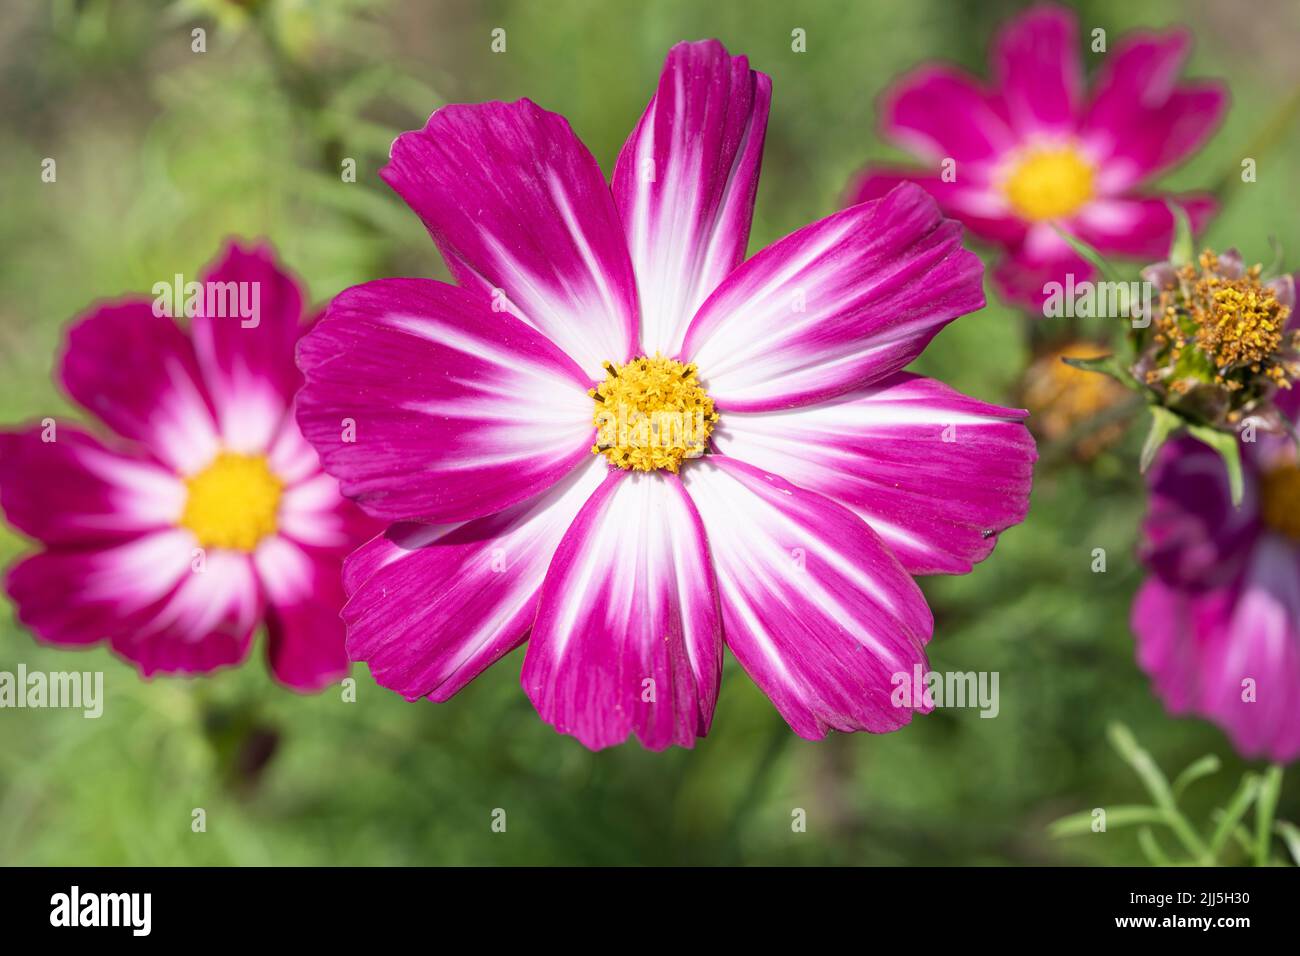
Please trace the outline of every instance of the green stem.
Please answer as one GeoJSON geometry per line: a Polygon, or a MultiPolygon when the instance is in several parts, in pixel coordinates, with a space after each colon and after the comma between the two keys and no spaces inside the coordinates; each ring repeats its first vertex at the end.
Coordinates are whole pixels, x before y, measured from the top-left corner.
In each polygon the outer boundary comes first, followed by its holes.
{"type": "Polygon", "coordinates": [[[1254,851],[1254,861],[1256,866],[1268,866],[1270,862],[1270,850],[1275,810],[1280,796],[1283,769],[1280,764],[1272,764],[1264,774],[1257,803],[1255,819],[1256,827],[1254,851]]]}

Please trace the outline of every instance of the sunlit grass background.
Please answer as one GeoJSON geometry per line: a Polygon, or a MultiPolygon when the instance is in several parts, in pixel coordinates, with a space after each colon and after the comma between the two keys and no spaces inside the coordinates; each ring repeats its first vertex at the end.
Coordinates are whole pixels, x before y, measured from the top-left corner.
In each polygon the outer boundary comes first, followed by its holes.
{"type": "MultiPolygon", "coordinates": [[[[104,650],[75,654],[39,647],[0,604],[0,669],[103,669],[108,701],[99,721],[64,711],[0,710],[0,862],[36,864],[798,863],[899,864],[1140,863],[1132,830],[1054,841],[1045,824],[1069,811],[1140,801],[1140,784],[1105,742],[1104,725],[1122,719],[1170,772],[1211,751],[1226,764],[1187,799],[1199,819],[1227,798],[1243,772],[1221,733],[1200,721],[1168,719],[1135,666],[1127,608],[1141,576],[1131,555],[1143,502],[1130,441],[1083,466],[1060,456],[1039,466],[1029,521],[1004,536],[992,559],[964,578],[923,581],[937,620],[930,658],[934,669],[1000,671],[1001,714],[987,721],[974,710],[939,711],[890,736],[835,736],[816,744],[798,740],[730,658],[712,734],[692,752],[646,753],[633,744],[594,755],[540,723],[518,685],[521,651],[500,663],[449,704],[409,703],[375,685],[360,665],[355,704],[335,690],[300,698],[271,683],[257,649],[247,665],[206,680],[142,680],[104,650]],[[207,810],[207,833],[190,832],[193,808],[207,810]],[[1091,572],[1093,548],[1107,549],[1107,573],[1091,572]],[[807,811],[807,833],[791,832],[793,809],[807,811]],[[506,833],[491,832],[493,809],[507,811],[506,833]]],[[[352,283],[390,275],[446,275],[420,223],[376,177],[392,138],[447,102],[527,97],[566,115],[607,171],[650,94],[668,46],[714,35],[773,77],[775,91],[751,251],[835,209],[849,176],[868,159],[901,159],[875,136],[875,100],[900,71],[938,57],[983,73],[988,36],[1020,3],[862,0],[856,3],[648,2],[133,2],[19,0],[0,10],[0,421],[75,413],[49,379],[65,323],[89,303],[197,271],[227,235],[269,236],[320,302],[352,283]],[[57,159],[57,184],[40,182],[42,158],[57,159]],[[357,183],[340,182],[340,161],[356,159],[357,183]],[[190,52],[193,28],[207,30],[207,53],[190,52]],[[490,52],[493,28],[507,30],[507,53],[490,52]],[[791,52],[793,28],[807,30],[807,53],[791,52]]],[[[1202,153],[1166,180],[1182,190],[1232,182],[1245,154],[1258,160],[1258,182],[1230,187],[1207,241],[1270,262],[1269,235],[1300,251],[1295,127],[1261,137],[1300,82],[1300,8],[1286,0],[1248,5],[1116,0],[1079,4],[1083,24],[1109,33],[1184,22],[1197,37],[1190,73],[1227,79],[1234,99],[1225,125],[1202,153]]],[[[917,366],[982,399],[1010,403],[1032,347],[1024,318],[992,299],[989,307],[943,332],[917,366]]],[[[1300,778],[1288,779],[1280,815],[1300,817],[1300,778]]],[[[0,558],[7,564],[28,545],[0,529],[0,558]]]]}

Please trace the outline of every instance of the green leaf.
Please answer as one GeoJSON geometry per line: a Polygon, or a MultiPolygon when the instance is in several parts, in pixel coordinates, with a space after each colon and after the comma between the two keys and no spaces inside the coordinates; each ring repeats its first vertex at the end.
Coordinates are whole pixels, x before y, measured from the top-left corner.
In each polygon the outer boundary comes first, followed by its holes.
{"type": "Polygon", "coordinates": [[[1240,505],[1243,495],[1243,482],[1240,452],[1237,436],[1231,433],[1222,432],[1205,425],[1195,425],[1188,423],[1187,428],[1189,433],[1218,453],[1223,460],[1228,474],[1232,502],[1234,506],[1240,505]]]}
{"type": "Polygon", "coordinates": [[[1256,828],[1254,854],[1256,866],[1265,866],[1269,864],[1270,847],[1273,819],[1280,794],[1283,770],[1279,764],[1272,764],[1264,774],[1256,807],[1256,828]]]}
{"type": "Polygon", "coordinates": [[[1129,370],[1117,355],[1106,355],[1089,358],[1065,357],[1061,359],[1064,363],[1080,370],[1105,374],[1131,389],[1140,390],[1140,384],[1134,379],[1129,370]]]}
{"type": "MultiPolygon", "coordinates": [[[[1125,805],[1105,809],[1105,822],[1107,828],[1156,823],[1161,824],[1166,822],[1165,816],[1158,808],[1139,805],[1125,805]]],[[[1049,825],[1049,833],[1056,838],[1079,835],[1092,832],[1094,810],[1080,812],[1057,820],[1049,825]]]]}
{"type": "Polygon", "coordinates": [[[1098,250],[1074,236],[1060,227],[1053,224],[1053,227],[1060,237],[1077,253],[1097,269],[1104,278],[1110,281],[1119,281],[1119,275],[1117,271],[1101,254],[1098,250]]]}
{"type": "Polygon", "coordinates": [[[1156,455],[1165,442],[1185,424],[1184,418],[1162,406],[1150,405],[1151,425],[1142,449],[1140,459],[1140,472],[1145,473],[1153,462],[1156,455]]]}
{"type": "Polygon", "coordinates": [[[1239,787],[1220,818],[1209,842],[1209,852],[1213,858],[1217,858],[1229,838],[1259,794],[1260,788],[1260,779],[1258,775],[1248,772],[1243,777],[1239,787]]]}
{"type": "Polygon", "coordinates": [[[1139,830],[1137,835],[1139,845],[1149,862],[1154,866],[1166,867],[1173,865],[1158,843],[1151,829],[1144,826],[1139,830]]]}
{"type": "Polygon", "coordinates": [[[1300,867],[1300,828],[1288,821],[1279,820],[1274,823],[1274,830],[1284,841],[1296,865],[1300,867]]]}
{"type": "Polygon", "coordinates": [[[1215,754],[1208,754],[1195,761],[1182,771],[1175,779],[1173,785],[1173,792],[1176,797],[1181,795],[1190,784],[1215,773],[1221,768],[1221,762],[1215,754]]]}
{"type": "Polygon", "coordinates": [[[1168,256],[1168,261],[1177,268],[1192,263],[1194,254],[1194,244],[1190,220],[1181,204],[1174,202],[1166,202],[1173,216],[1175,225],[1173,237],[1168,256]]]}

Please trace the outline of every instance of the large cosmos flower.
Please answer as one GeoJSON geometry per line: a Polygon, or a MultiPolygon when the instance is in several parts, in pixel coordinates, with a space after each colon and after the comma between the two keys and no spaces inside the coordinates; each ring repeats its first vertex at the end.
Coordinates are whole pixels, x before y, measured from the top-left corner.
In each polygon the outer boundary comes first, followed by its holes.
{"type": "Polygon", "coordinates": [[[65,392],[117,434],[100,439],[67,421],[0,433],[0,503],[13,526],[44,544],[44,550],[19,562],[8,574],[7,585],[21,621],[47,642],[81,647],[105,640],[144,674],[203,672],[244,659],[258,623],[266,622],[269,665],[277,680],[297,690],[316,689],[344,675],[348,665],[341,620],[341,558],[373,532],[368,520],[344,498],[296,427],[291,401],[302,380],[293,362],[294,345],[305,328],[302,290],[276,263],[269,248],[231,247],[202,279],[207,283],[247,283],[245,304],[258,303],[257,315],[217,317],[202,306],[188,330],[154,311],[154,301],[141,296],[95,307],[71,328],[58,375],[65,392]]]}
{"type": "MultiPolygon", "coordinates": [[[[1149,572],[1133,606],[1132,624],[1138,638],[1138,660],[1171,713],[1205,716],[1224,729],[1242,755],[1288,761],[1300,757],[1300,468],[1292,438],[1259,430],[1254,441],[1241,441],[1244,488],[1241,506],[1233,507],[1225,466],[1216,451],[1189,437],[1165,445],[1149,475],[1150,501],[1140,552],[1149,572]]],[[[1278,392],[1277,405],[1292,422],[1300,412],[1300,393],[1294,388],[1278,392]]],[[[1284,307],[1295,308],[1295,285],[1291,276],[1269,283],[1284,307]]]]}
{"type": "Polygon", "coordinates": [[[724,642],[799,735],[898,729],[912,714],[890,703],[891,675],[923,666],[933,617],[909,572],[967,572],[1026,511],[1034,449],[1019,412],[972,400],[935,381],[900,371],[950,319],[982,307],[981,266],[925,191],[910,185],[807,226],[744,261],[770,98],[770,80],[712,40],[673,48],[656,92],[618,159],[611,186],[564,119],[528,101],[447,106],[395,142],[383,176],[423,220],[461,285],[418,279],[379,280],[343,292],[300,348],[299,422],[329,470],[369,513],[395,523],[346,562],[348,648],[385,685],[412,699],[445,700],[530,636],[521,681],[543,719],[595,749],[635,735],[649,748],[691,744],[708,730],[719,686],[724,642]],[[356,442],[339,441],[341,420],[356,420],[356,442]],[[652,419],[686,426],[653,433],[652,419]]]}
{"type": "MultiPolygon", "coordinates": [[[[1044,298],[1043,286],[1073,273],[1077,282],[1093,277],[1095,270],[1060,237],[1057,226],[1108,255],[1152,260],[1165,256],[1175,225],[1164,196],[1139,192],[1146,182],[1194,152],[1214,132],[1228,101],[1223,86],[1214,82],[1177,83],[1191,43],[1186,31],[1130,34],[1096,57],[1101,66],[1092,93],[1086,93],[1076,15],[1059,7],[1037,7],[1008,22],[991,49],[992,88],[956,68],[930,64],[903,78],[887,94],[880,110],[882,135],[925,160],[929,168],[917,170],[868,169],[849,190],[850,203],[885,194],[901,181],[916,181],[932,193],[948,215],[961,220],[976,235],[1003,248],[1006,255],[993,274],[1001,293],[1011,300],[1037,305],[1044,298]]],[[[1215,210],[1209,195],[1177,197],[1197,230],[1215,210]]]]}

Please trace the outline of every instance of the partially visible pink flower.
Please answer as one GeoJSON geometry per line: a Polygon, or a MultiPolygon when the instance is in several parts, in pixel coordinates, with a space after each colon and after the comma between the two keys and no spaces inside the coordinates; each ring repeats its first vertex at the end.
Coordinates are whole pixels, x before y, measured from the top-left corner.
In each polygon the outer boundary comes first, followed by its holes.
{"type": "Polygon", "coordinates": [[[277,680],[297,690],[314,690],[342,676],[348,667],[341,619],[341,558],[372,532],[368,520],[344,499],[299,431],[291,406],[302,377],[293,363],[297,339],[309,326],[300,285],[277,264],[270,248],[230,246],[202,279],[221,296],[205,301],[188,328],[154,312],[154,300],[134,297],[93,308],[71,328],[57,377],[68,394],[108,428],[102,439],[66,420],[0,432],[0,503],[10,523],[44,547],[10,569],[5,583],[21,621],[46,642],[82,647],[104,641],[144,673],[202,673],[244,659],[258,624],[266,623],[270,667],[277,680]],[[249,315],[234,314],[229,292],[242,287],[249,315]],[[221,302],[220,315],[207,313],[206,302],[221,302]]]}
{"type": "MultiPolygon", "coordinates": [[[[1300,469],[1292,439],[1259,431],[1254,442],[1243,442],[1244,497],[1239,507],[1232,506],[1226,470],[1219,455],[1194,438],[1181,438],[1164,446],[1149,474],[1150,506],[1144,523],[1141,555],[1149,573],[1133,606],[1132,624],[1138,638],[1138,658],[1170,712],[1203,716],[1224,728],[1242,755],[1288,762],[1300,756],[1300,469]]],[[[1279,392],[1278,404],[1293,422],[1300,411],[1300,393],[1293,389],[1279,392]]],[[[1294,281],[1288,277],[1273,284],[1280,300],[1294,307],[1294,281]]]]}
{"type": "MultiPolygon", "coordinates": [[[[937,198],[946,214],[962,221],[978,236],[1006,251],[993,276],[1002,294],[1010,300],[1037,306],[1044,298],[1043,286],[1071,273],[1081,282],[1095,271],[1055,231],[1057,226],[1107,255],[1152,260],[1166,256],[1175,224],[1164,195],[1142,190],[1151,179],[1196,151],[1218,126],[1228,100],[1224,85],[1206,80],[1179,84],[1179,72],[1191,45],[1187,31],[1130,34],[1094,57],[1100,64],[1092,91],[1086,90],[1076,15],[1063,7],[1038,6],[1013,19],[1001,30],[991,49],[991,86],[953,67],[928,65],[900,80],[885,97],[880,110],[882,135],[927,161],[925,170],[869,168],[849,187],[850,204],[882,195],[902,180],[919,182],[937,198]]],[[[1176,196],[1198,231],[1216,208],[1210,195],[1176,196]]]]}
{"type": "Polygon", "coordinates": [[[800,229],[744,261],[771,94],[769,79],[714,41],[674,46],[653,97],[619,157],[610,186],[565,119],[528,101],[447,106],[395,141],[383,176],[423,220],[461,285],[401,278],[369,282],[340,294],[298,352],[306,376],[298,420],[343,490],[392,527],[346,561],[348,648],[382,684],[412,699],[446,700],[527,639],[522,684],[543,719],[595,749],[636,735],[647,747],[689,746],[711,726],[726,644],[798,735],[897,729],[925,706],[920,694],[895,704],[891,676],[924,667],[932,615],[911,573],[966,573],[1026,511],[1035,449],[1018,412],[968,398],[940,383],[901,371],[949,321],[983,306],[981,264],[925,191],[910,184],[800,229]],[[595,424],[622,404],[638,415],[660,410],[697,416],[703,433],[651,447],[595,424]],[[357,442],[340,442],[337,421],[356,418],[357,442]]]}

